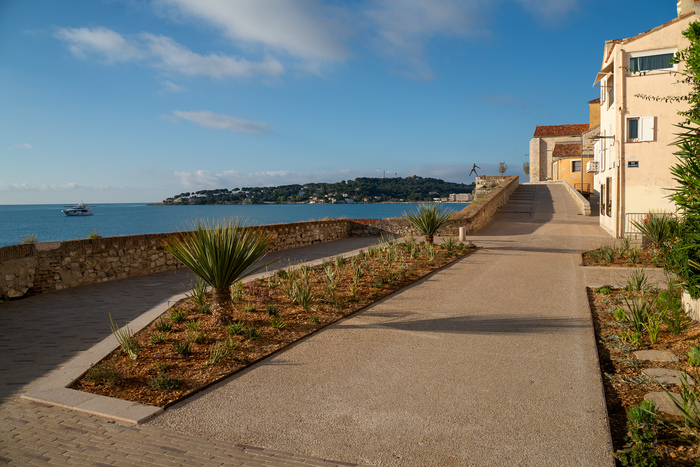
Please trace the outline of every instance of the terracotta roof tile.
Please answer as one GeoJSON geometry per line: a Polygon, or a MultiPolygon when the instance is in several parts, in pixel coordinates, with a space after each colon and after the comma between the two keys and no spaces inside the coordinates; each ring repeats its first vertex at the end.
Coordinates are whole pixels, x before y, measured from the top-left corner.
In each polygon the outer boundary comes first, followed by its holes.
{"type": "Polygon", "coordinates": [[[599,98],[595,98],[597,99],[594,99],[588,102],[589,104],[596,103],[600,103],[601,99],[599,98]]]}
{"type": "Polygon", "coordinates": [[[551,157],[562,157],[581,156],[582,151],[580,143],[556,143],[551,157]]]}
{"type": "Polygon", "coordinates": [[[589,124],[577,124],[555,125],[545,125],[536,127],[533,137],[549,137],[558,136],[579,135],[585,132],[590,128],[589,124]]]}

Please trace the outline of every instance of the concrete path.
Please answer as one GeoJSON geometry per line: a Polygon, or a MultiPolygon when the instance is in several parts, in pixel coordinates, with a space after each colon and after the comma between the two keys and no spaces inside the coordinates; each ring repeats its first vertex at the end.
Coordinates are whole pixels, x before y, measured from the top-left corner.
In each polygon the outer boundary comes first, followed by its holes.
{"type": "MultiPolygon", "coordinates": [[[[136,426],[22,400],[17,395],[108,334],[107,311],[120,323],[131,320],[169,295],[183,291],[188,280],[183,271],[63,291],[0,305],[0,462],[16,465],[52,464],[89,465],[440,465],[613,465],[604,401],[585,290],[586,276],[579,264],[581,252],[611,241],[597,226],[597,218],[583,217],[562,186],[521,186],[512,204],[472,240],[483,248],[471,256],[321,332],[154,419],[151,423],[136,426]]],[[[367,238],[314,246],[291,255],[297,259],[315,259],[366,246],[367,238]]]]}
{"type": "MultiPolygon", "coordinates": [[[[129,322],[146,312],[164,299],[187,290],[190,279],[185,269],[159,274],[70,289],[0,304],[0,432],[0,462],[12,465],[36,465],[48,463],[64,465],[145,465],[243,465],[340,465],[308,456],[296,456],[228,442],[220,443],[186,435],[180,435],[151,427],[135,426],[56,407],[50,407],[20,399],[22,393],[41,384],[53,370],[59,369],[75,356],[89,349],[109,335],[109,313],[119,325],[129,322]]],[[[270,256],[281,260],[270,268],[337,255],[376,243],[377,238],[352,238],[344,240],[274,253],[270,256]]]]}
{"type": "Polygon", "coordinates": [[[223,442],[238,442],[287,452],[368,465],[476,465],[591,466],[614,465],[604,399],[580,253],[611,241],[597,225],[597,217],[583,217],[564,187],[554,185],[520,186],[512,204],[472,240],[484,249],[263,362],[151,420],[148,426],[223,442]]]}

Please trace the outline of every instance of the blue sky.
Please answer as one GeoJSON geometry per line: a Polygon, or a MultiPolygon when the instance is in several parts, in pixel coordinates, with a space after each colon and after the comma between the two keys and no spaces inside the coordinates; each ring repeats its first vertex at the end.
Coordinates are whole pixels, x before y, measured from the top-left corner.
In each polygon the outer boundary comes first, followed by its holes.
{"type": "Polygon", "coordinates": [[[564,0],[175,0],[0,0],[0,204],[131,202],[155,202],[184,191],[313,182],[333,182],[360,176],[418,175],[465,183],[474,162],[487,174],[495,174],[498,161],[506,161],[509,174],[521,175],[535,125],[588,122],[588,101],[599,96],[593,82],[602,60],[604,40],[633,36],[676,17],[676,0],[642,0],[635,2],[564,0]]]}

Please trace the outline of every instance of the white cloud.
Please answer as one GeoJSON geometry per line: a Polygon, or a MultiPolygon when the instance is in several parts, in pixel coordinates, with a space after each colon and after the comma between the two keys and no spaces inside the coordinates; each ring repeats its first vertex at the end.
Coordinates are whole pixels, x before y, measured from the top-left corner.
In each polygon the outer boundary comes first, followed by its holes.
{"type": "Polygon", "coordinates": [[[157,36],[149,34],[141,34],[146,46],[151,54],[155,59],[153,66],[191,76],[202,75],[218,78],[235,78],[259,76],[277,76],[283,73],[283,66],[276,60],[269,56],[260,62],[251,62],[241,58],[217,54],[202,55],[194,53],[172,39],[164,36],[157,36]]]}
{"type": "MultiPolygon", "coordinates": [[[[256,122],[242,119],[222,114],[215,114],[210,111],[173,111],[173,116],[180,119],[186,120],[204,127],[227,130],[234,132],[261,133],[269,133],[268,124],[264,122],[256,122]]],[[[163,117],[173,119],[171,115],[166,115],[163,117]]]]}
{"type": "Polygon", "coordinates": [[[166,80],[161,83],[163,87],[160,93],[174,93],[189,92],[188,88],[166,80]]]}
{"type": "Polygon", "coordinates": [[[133,40],[128,40],[119,34],[109,29],[102,27],[95,28],[61,28],[56,31],[54,35],[57,38],[68,43],[69,50],[78,57],[85,58],[93,54],[101,56],[108,62],[120,62],[144,59],[147,54],[142,45],[133,40]]]}
{"type": "Polygon", "coordinates": [[[33,149],[33,147],[31,144],[27,143],[23,143],[21,144],[17,144],[9,147],[8,149],[33,149]]]}
{"type": "Polygon", "coordinates": [[[255,76],[280,76],[284,71],[282,66],[275,58],[268,57],[259,62],[253,62],[237,57],[220,54],[201,55],[192,51],[168,37],[144,33],[127,39],[114,31],[101,27],[92,29],[84,28],[75,29],[67,28],[60,29],[55,33],[55,37],[67,43],[70,51],[79,58],[87,58],[93,55],[102,58],[109,63],[131,61],[144,61],[153,67],[175,72],[190,76],[202,75],[220,79],[229,78],[247,78],[255,76]]]}
{"type": "Polygon", "coordinates": [[[193,18],[204,21],[222,30],[226,36],[239,43],[261,45],[277,51],[282,51],[305,60],[337,61],[346,59],[349,53],[345,43],[351,29],[347,23],[350,16],[346,10],[328,5],[318,0],[241,0],[231,1],[209,0],[155,0],[155,4],[164,12],[171,15],[176,14],[186,19],[193,18]]]}

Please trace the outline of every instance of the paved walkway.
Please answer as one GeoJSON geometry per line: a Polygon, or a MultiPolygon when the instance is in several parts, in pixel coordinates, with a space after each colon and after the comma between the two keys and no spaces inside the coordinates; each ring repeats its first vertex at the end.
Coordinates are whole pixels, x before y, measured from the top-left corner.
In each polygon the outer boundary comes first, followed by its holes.
{"type": "MultiPolygon", "coordinates": [[[[613,465],[603,394],[585,288],[588,279],[579,264],[581,252],[611,241],[597,226],[597,218],[583,217],[562,186],[520,186],[515,199],[517,209],[504,209],[494,222],[471,239],[483,248],[478,252],[269,359],[186,402],[172,408],[145,425],[135,426],[18,399],[19,394],[48,371],[110,333],[103,318],[86,319],[96,310],[109,311],[119,322],[131,319],[169,294],[182,292],[183,272],[133,279],[38,296],[0,306],[0,436],[0,461],[20,466],[32,463],[198,465],[341,465],[345,463],[387,465],[613,465]]],[[[362,246],[337,243],[339,252],[317,254],[325,257],[362,246]]],[[[332,247],[317,245],[311,251],[332,247]]]]}

